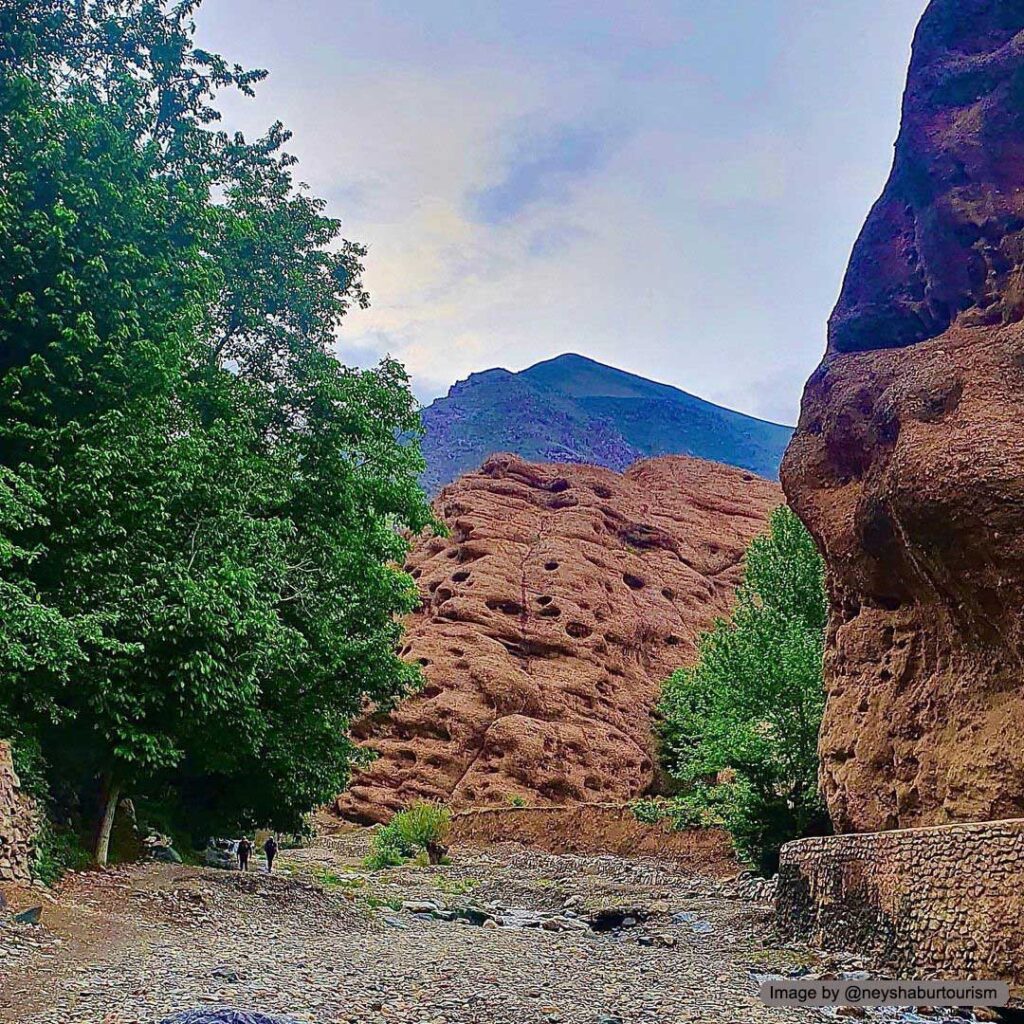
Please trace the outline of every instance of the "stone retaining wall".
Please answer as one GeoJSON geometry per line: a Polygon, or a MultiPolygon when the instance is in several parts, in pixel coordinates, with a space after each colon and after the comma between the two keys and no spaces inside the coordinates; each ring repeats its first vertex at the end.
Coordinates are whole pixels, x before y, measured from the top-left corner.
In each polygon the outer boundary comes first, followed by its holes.
{"type": "Polygon", "coordinates": [[[813,838],[789,843],[782,849],[776,910],[778,927],[785,938],[801,940],[820,948],[853,952],[867,956],[880,968],[902,977],[952,977],[1008,980],[1016,996],[1024,995],[1024,818],[1004,821],[813,838]]]}
{"type": "Polygon", "coordinates": [[[35,812],[31,801],[20,791],[18,778],[14,771],[10,746],[7,742],[0,740],[0,882],[21,881],[30,881],[30,863],[31,841],[36,828],[35,812]]]}

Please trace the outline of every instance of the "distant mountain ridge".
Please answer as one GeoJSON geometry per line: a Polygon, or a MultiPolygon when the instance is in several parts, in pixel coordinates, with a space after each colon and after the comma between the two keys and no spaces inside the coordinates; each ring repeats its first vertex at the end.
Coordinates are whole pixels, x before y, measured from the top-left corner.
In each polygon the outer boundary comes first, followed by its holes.
{"type": "Polygon", "coordinates": [[[774,480],[793,429],[718,406],[669,385],[658,383],[575,354],[566,354],[536,364],[518,373],[497,368],[475,373],[452,386],[447,396],[434,401],[422,412],[425,431],[423,450],[428,466],[422,481],[431,494],[463,473],[477,469],[491,453],[506,451],[534,461],[590,463],[621,472],[639,459],[672,454],[690,455],[739,467],[774,480]]]}

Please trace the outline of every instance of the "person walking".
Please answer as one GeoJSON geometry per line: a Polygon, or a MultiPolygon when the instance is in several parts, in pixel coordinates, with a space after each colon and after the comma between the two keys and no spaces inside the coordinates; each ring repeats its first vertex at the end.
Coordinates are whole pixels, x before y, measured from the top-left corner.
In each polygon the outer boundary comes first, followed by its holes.
{"type": "Polygon", "coordinates": [[[244,835],[238,844],[237,850],[237,854],[239,862],[239,867],[241,871],[248,871],[249,862],[253,849],[253,845],[244,835]]]}
{"type": "Polygon", "coordinates": [[[278,845],[274,837],[270,836],[266,841],[264,845],[264,851],[266,856],[268,873],[272,872],[273,864],[274,859],[278,851],[278,845]]]}

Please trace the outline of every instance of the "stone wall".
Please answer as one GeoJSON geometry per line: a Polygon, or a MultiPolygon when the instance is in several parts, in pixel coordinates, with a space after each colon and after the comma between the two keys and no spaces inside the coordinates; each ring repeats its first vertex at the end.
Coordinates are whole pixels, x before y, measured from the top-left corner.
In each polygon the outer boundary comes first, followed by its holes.
{"type": "Polygon", "coordinates": [[[850,951],[870,957],[878,968],[902,977],[951,977],[1008,980],[1017,996],[1024,994],[1024,818],[1003,821],[805,839],[788,844],[782,850],[776,913],[779,928],[784,938],[801,940],[819,948],[850,951]]]}
{"type": "Polygon", "coordinates": [[[18,778],[14,771],[10,746],[7,742],[0,740],[0,882],[26,881],[30,879],[30,855],[31,841],[36,825],[35,812],[30,800],[20,792],[18,778]]]}

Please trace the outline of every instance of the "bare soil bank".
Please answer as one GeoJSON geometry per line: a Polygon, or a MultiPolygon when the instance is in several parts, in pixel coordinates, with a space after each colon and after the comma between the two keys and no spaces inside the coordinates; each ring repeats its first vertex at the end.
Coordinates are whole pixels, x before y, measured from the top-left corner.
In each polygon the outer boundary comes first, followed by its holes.
{"type": "Polygon", "coordinates": [[[485,845],[502,842],[515,842],[554,854],[606,854],[618,856],[652,856],[671,861],[702,875],[719,878],[733,875],[741,869],[728,834],[717,829],[670,830],[666,821],[652,826],[638,822],[629,806],[602,804],[577,804],[568,806],[492,808],[461,812],[453,818],[452,844],[485,845]]]}

